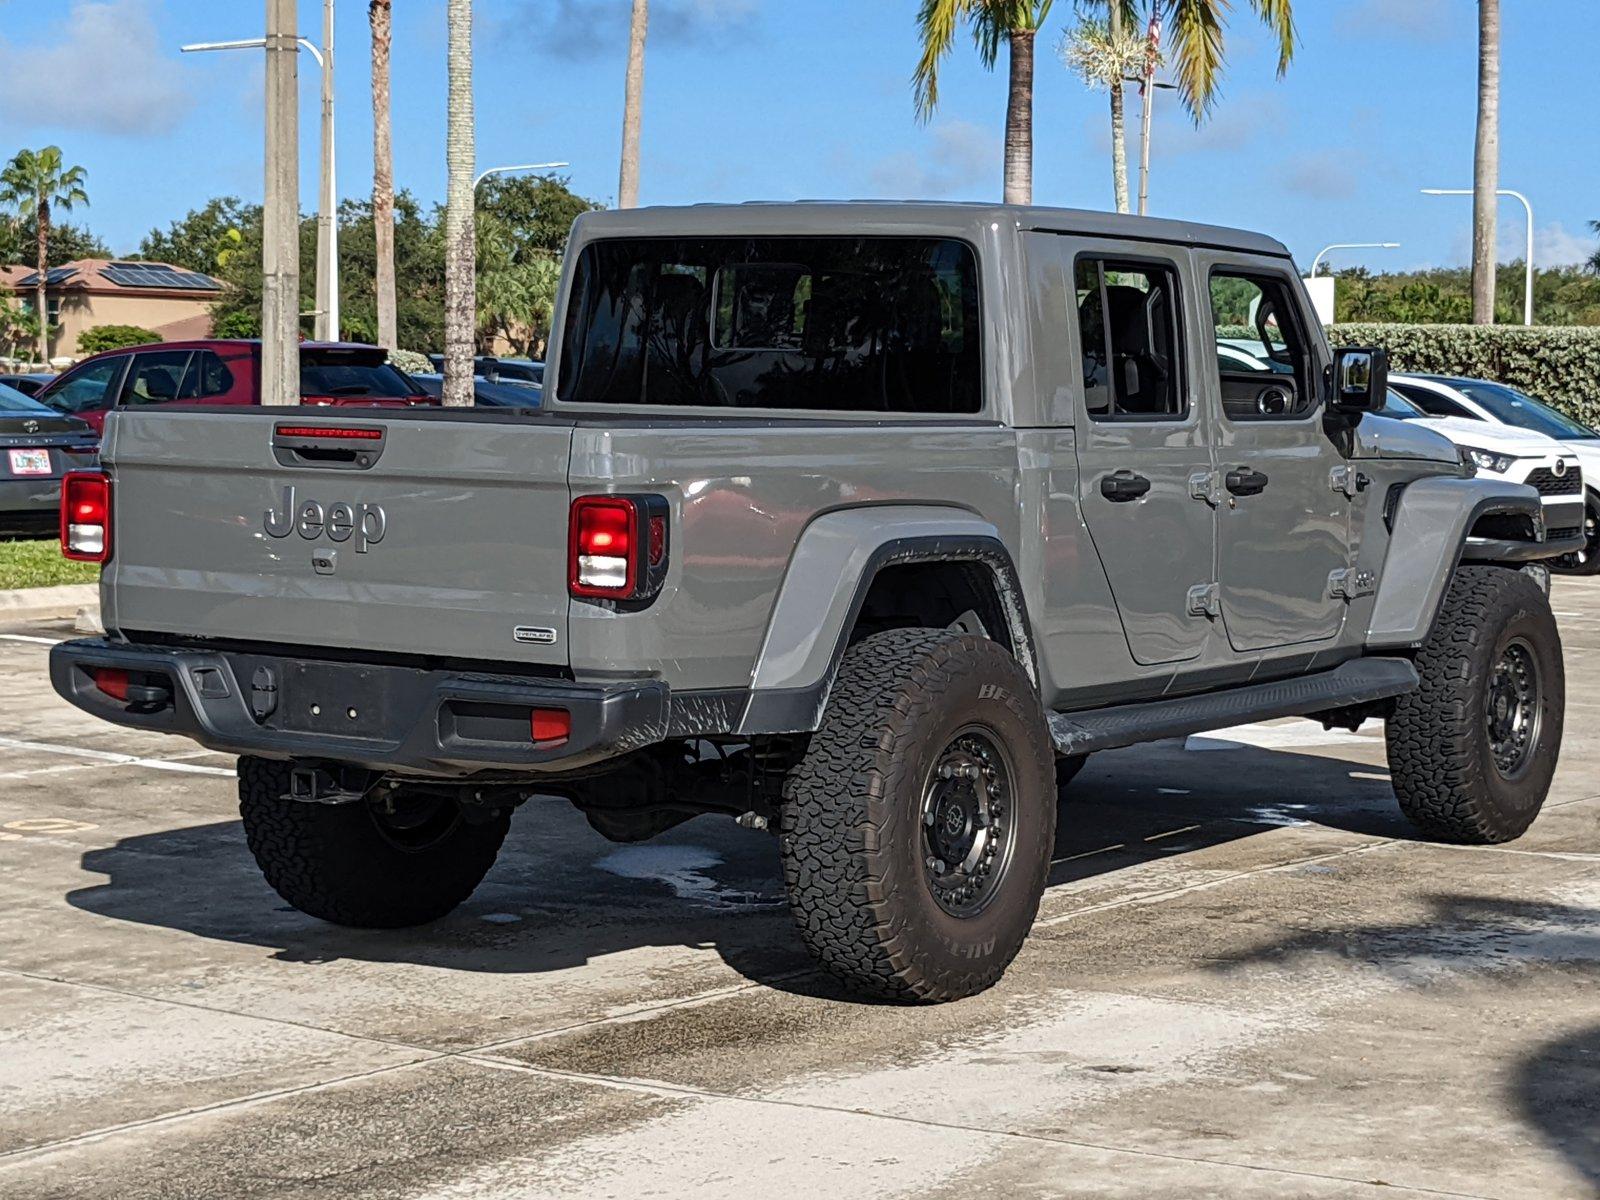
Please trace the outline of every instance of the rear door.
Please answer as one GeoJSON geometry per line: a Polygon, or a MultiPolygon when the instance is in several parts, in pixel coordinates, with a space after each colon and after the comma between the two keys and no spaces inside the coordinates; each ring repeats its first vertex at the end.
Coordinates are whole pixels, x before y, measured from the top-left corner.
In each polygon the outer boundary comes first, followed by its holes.
{"type": "Polygon", "coordinates": [[[1081,508],[1094,545],[1107,574],[1132,655],[1141,664],[1179,662],[1197,657],[1212,634],[1206,607],[1213,575],[1213,514],[1205,498],[1195,496],[1195,481],[1208,478],[1213,467],[1209,428],[1186,343],[1185,276],[1189,269],[1188,252],[1174,248],[1170,254],[1154,254],[1151,248],[1087,242],[1076,247],[1071,259],[1082,369],[1077,441],[1081,508]]]}
{"type": "Polygon", "coordinates": [[[202,412],[148,406],[113,415],[103,456],[113,478],[113,549],[105,574],[108,628],[241,641],[494,662],[567,663],[566,549],[571,425],[546,418],[422,420],[299,409],[202,412]]]}
{"type": "Polygon", "coordinates": [[[1306,325],[1297,277],[1279,260],[1197,251],[1198,278],[1205,289],[1215,343],[1247,354],[1213,352],[1203,372],[1218,401],[1212,406],[1221,504],[1217,510],[1218,572],[1223,622],[1233,650],[1247,653],[1332,639],[1342,628],[1345,603],[1331,588],[1332,573],[1348,566],[1351,498],[1335,488],[1334,469],[1347,462],[1325,427],[1318,343],[1306,325]]]}

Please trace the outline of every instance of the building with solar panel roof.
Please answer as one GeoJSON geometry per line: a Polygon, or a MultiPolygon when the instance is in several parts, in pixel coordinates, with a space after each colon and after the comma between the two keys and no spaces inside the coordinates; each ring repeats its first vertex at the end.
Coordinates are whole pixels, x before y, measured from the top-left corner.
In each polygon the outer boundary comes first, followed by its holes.
{"type": "MultiPolygon", "coordinates": [[[[51,269],[46,276],[46,293],[51,323],[57,330],[51,341],[52,360],[79,357],[78,338],[86,329],[102,325],[129,325],[151,330],[163,341],[209,338],[212,327],[211,309],[224,287],[216,278],[158,262],[84,259],[51,269]]],[[[37,271],[12,269],[5,281],[30,308],[37,282],[37,271]]]]}

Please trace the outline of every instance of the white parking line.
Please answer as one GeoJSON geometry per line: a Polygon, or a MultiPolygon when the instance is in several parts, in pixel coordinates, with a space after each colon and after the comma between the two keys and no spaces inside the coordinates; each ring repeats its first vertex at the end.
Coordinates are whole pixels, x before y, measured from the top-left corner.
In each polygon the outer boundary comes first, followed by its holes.
{"type": "Polygon", "coordinates": [[[50,638],[38,636],[6,633],[0,635],[1,640],[33,644],[54,645],[66,640],[65,638],[50,638]]]}
{"type": "Polygon", "coordinates": [[[155,759],[100,750],[0,737],[0,749],[31,751],[77,757],[107,765],[137,766],[160,770],[235,778],[235,770],[172,760],[155,759]]]}

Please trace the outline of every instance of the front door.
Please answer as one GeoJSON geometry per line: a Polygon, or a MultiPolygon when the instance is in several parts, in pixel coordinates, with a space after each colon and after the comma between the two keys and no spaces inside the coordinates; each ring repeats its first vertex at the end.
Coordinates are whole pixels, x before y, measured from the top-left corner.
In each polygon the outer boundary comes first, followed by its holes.
{"type": "Polygon", "coordinates": [[[1213,466],[1209,429],[1196,388],[1199,367],[1185,351],[1184,274],[1191,260],[1181,251],[1169,259],[1084,247],[1072,260],[1082,374],[1077,430],[1080,503],[1092,542],[1108,577],[1131,654],[1141,665],[1179,662],[1197,657],[1211,634],[1206,588],[1213,580],[1213,510],[1193,494],[1195,478],[1208,478],[1213,466]]]}
{"type": "Polygon", "coordinates": [[[1223,624],[1234,651],[1249,652],[1327,640],[1340,633],[1346,604],[1335,592],[1335,574],[1348,566],[1351,498],[1336,488],[1334,469],[1347,463],[1323,423],[1322,368],[1306,325],[1297,280],[1276,261],[1202,253],[1196,255],[1210,303],[1216,354],[1204,369],[1219,402],[1212,405],[1220,503],[1217,510],[1218,576],[1223,624]]]}

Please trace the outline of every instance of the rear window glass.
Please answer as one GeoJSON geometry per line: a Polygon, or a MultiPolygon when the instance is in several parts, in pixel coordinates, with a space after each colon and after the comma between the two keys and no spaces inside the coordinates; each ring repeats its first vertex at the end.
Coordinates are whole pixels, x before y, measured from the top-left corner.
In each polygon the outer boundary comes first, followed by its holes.
{"type": "Polygon", "coordinates": [[[957,240],[917,238],[713,238],[600,241],[586,247],[578,262],[564,333],[559,396],[567,402],[744,408],[972,414],[981,408],[980,333],[976,260],[970,248],[957,240]]]}
{"type": "Polygon", "coordinates": [[[370,364],[351,361],[327,360],[306,360],[303,354],[301,369],[301,396],[324,396],[329,397],[366,396],[386,398],[402,398],[416,394],[416,390],[402,373],[387,363],[370,364]]]}

